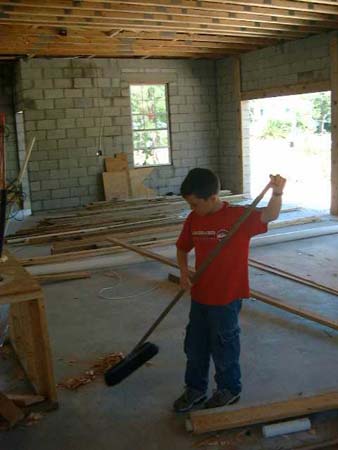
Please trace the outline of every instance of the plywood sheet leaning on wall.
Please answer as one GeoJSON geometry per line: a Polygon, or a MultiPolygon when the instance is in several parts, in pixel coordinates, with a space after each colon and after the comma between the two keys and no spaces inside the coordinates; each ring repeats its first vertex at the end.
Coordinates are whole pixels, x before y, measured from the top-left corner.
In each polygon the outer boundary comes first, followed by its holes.
{"type": "Polygon", "coordinates": [[[130,190],[128,180],[127,173],[126,169],[121,171],[109,172],[103,172],[103,183],[105,196],[105,200],[120,199],[124,199],[129,197],[130,190]]]}
{"type": "Polygon", "coordinates": [[[146,197],[146,198],[150,197],[154,197],[157,195],[155,191],[146,186],[146,180],[151,174],[154,168],[140,168],[134,169],[129,170],[131,186],[131,196],[134,198],[146,197]]]}
{"type": "Polygon", "coordinates": [[[105,157],[104,159],[106,172],[113,172],[125,170],[128,170],[128,158],[126,153],[118,153],[111,157],[105,157]]]}

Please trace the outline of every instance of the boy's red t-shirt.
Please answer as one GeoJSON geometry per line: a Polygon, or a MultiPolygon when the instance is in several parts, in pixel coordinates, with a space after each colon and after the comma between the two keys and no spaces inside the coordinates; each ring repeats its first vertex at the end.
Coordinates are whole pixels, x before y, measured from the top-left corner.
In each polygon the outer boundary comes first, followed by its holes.
{"type": "MultiPolygon", "coordinates": [[[[255,209],[224,247],[221,252],[202,274],[192,288],[191,293],[192,298],[201,304],[216,305],[222,305],[227,304],[237,299],[249,297],[248,260],[250,238],[255,235],[267,232],[267,224],[261,221],[261,210],[255,209]]],[[[225,201],[223,207],[218,211],[209,215],[201,216],[192,211],[186,219],[176,244],[177,248],[187,253],[195,247],[196,271],[202,262],[219,241],[228,231],[245,210],[245,206],[231,206],[225,201]]]]}

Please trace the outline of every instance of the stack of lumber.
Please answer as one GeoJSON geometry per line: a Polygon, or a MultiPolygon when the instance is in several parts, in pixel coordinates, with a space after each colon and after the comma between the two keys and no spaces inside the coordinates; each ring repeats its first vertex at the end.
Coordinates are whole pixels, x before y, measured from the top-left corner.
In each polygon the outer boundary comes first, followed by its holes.
{"type": "MultiPolygon", "coordinates": [[[[82,238],[89,239],[89,242],[81,242],[85,245],[97,245],[101,247],[107,234],[122,234],[124,238],[126,233],[130,234],[134,233],[148,235],[171,231],[178,231],[188,211],[186,202],[177,196],[157,197],[153,199],[127,200],[113,200],[109,202],[99,202],[91,204],[86,207],[73,211],[68,214],[45,218],[32,228],[23,228],[14,235],[7,237],[7,243],[40,243],[62,241],[69,239],[76,240],[75,245],[82,238]]],[[[222,191],[222,198],[231,202],[242,200],[244,195],[228,195],[229,191],[222,191]]]]}

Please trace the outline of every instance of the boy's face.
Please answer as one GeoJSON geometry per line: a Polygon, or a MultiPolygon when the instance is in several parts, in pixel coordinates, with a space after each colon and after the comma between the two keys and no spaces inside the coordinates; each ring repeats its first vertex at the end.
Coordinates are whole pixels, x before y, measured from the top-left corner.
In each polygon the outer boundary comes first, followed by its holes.
{"type": "Polygon", "coordinates": [[[184,197],[187,202],[190,206],[191,210],[192,210],[201,216],[204,216],[214,212],[218,199],[218,195],[213,195],[209,197],[206,199],[196,197],[193,193],[184,197]]]}

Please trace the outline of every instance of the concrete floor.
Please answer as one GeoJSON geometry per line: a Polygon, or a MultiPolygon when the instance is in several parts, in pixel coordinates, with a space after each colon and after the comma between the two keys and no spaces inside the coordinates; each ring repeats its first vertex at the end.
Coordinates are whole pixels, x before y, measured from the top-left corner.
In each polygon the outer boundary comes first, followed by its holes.
{"type": "MultiPolygon", "coordinates": [[[[7,433],[0,433],[0,450],[79,450],[85,448],[89,450],[186,450],[198,445],[207,436],[192,436],[185,431],[184,416],[177,416],[171,412],[172,401],[182,392],[185,360],[183,352],[183,340],[190,299],[186,295],[160,326],[150,340],[160,346],[160,352],[149,365],[141,368],[117,387],[107,388],[100,378],[76,391],[58,389],[60,409],[49,413],[33,427],[20,427],[7,433]]],[[[177,292],[177,287],[167,281],[168,269],[157,262],[145,262],[94,271],[90,279],[51,284],[44,286],[50,336],[57,382],[82,373],[99,357],[112,352],[128,352],[177,292]],[[115,299],[105,299],[100,296],[100,290],[110,287],[104,294],[115,299]],[[104,275],[114,270],[119,275],[112,278],[104,275]]],[[[247,300],[241,313],[243,390],[241,406],[283,400],[294,396],[309,395],[338,389],[338,333],[332,330],[253,300],[247,300]]],[[[235,448],[246,450],[294,448],[304,442],[314,442],[321,437],[328,439],[338,430],[338,418],[332,413],[324,421],[324,415],[316,415],[313,419],[316,432],[266,440],[261,440],[261,427],[254,427],[239,435],[239,430],[221,433],[221,443],[200,445],[202,449],[215,449],[230,448],[223,443],[234,438],[235,448]]],[[[255,270],[250,270],[252,288],[277,296],[292,304],[317,312],[332,319],[338,319],[338,306],[337,297],[255,270]]],[[[332,236],[314,238],[322,249],[326,246],[332,248],[332,236]]],[[[307,244],[307,240],[287,244],[298,251],[307,244]]],[[[265,247],[266,252],[278,253],[278,245],[265,247]]],[[[265,250],[252,248],[252,256],[265,250]]],[[[1,376],[0,390],[8,377],[1,376]]],[[[214,387],[211,374],[210,390],[214,387]]],[[[14,390],[16,386],[12,382],[10,388],[14,390]]]]}

